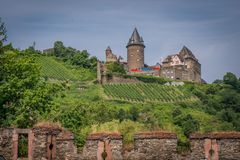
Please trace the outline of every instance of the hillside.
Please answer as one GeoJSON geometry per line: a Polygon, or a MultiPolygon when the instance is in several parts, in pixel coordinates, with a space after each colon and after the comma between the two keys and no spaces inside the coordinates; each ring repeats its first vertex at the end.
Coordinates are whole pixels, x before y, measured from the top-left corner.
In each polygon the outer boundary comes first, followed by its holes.
{"type": "Polygon", "coordinates": [[[46,78],[61,80],[67,81],[65,80],[78,81],[82,81],[91,80],[95,78],[95,73],[87,69],[81,68],[79,66],[79,68],[64,64],[65,63],[61,61],[57,61],[54,57],[42,56],[38,56],[36,57],[36,61],[41,67],[41,75],[46,78]]]}
{"type": "Polygon", "coordinates": [[[225,131],[240,130],[240,100],[240,81],[234,74],[228,73],[220,80],[213,84],[197,84],[184,82],[184,86],[165,86],[167,79],[143,77],[138,76],[137,79],[146,83],[128,84],[110,84],[102,85],[93,83],[95,78],[95,73],[89,69],[83,69],[86,63],[81,62],[78,66],[54,56],[50,57],[37,54],[31,54],[23,52],[8,52],[0,56],[3,63],[1,70],[3,81],[0,86],[0,90],[2,97],[1,103],[3,112],[0,123],[1,126],[15,126],[21,128],[28,128],[39,122],[45,121],[59,123],[63,127],[73,132],[75,136],[75,142],[80,147],[84,145],[87,135],[92,132],[103,132],[114,131],[119,132],[123,135],[124,145],[133,143],[133,133],[140,131],[156,131],[163,130],[176,132],[179,139],[180,151],[189,147],[188,138],[191,133],[198,132],[225,131]],[[37,112],[29,112],[29,109],[35,111],[37,112]],[[41,74],[39,76],[39,65],[41,74]],[[11,110],[7,106],[11,106],[11,110]]]}
{"type": "Polygon", "coordinates": [[[140,84],[109,84],[103,85],[105,95],[106,94],[108,98],[108,99],[115,100],[120,100],[132,102],[156,102],[167,103],[182,102],[186,102],[197,101],[198,99],[190,93],[186,93],[182,92],[180,87],[168,86],[151,83],[153,84],[150,84],[138,83],[140,84]]]}

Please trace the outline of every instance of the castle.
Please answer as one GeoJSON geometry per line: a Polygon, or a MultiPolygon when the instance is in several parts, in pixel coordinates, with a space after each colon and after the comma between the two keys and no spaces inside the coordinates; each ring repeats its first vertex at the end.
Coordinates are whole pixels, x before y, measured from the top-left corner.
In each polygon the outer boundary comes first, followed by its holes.
{"type": "Polygon", "coordinates": [[[110,62],[114,62],[121,63],[128,74],[142,74],[149,75],[166,78],[174,80],[192,81],[195,82],[200,83],[202,82],[201,75],[201,65],[198,60],[190,50],[185,46],[181,49],[179,53],[167,56],[162,62],[162,64],[158,63],[152,66],[149,66],[144,63],[144,49],[145,47],[143,39],[139,34],[136,28],[135,28],[126,46],[127,50],[127,62],[121,62],[122,57],[117,57],[112,51],[110,47],[107,48],[105,52],[106,56],[106,60],[105,64],[100,62],[98,64],[98,79],[100,82],[101,75],[106,73],[107,69],[106,64],[110,62]]]}

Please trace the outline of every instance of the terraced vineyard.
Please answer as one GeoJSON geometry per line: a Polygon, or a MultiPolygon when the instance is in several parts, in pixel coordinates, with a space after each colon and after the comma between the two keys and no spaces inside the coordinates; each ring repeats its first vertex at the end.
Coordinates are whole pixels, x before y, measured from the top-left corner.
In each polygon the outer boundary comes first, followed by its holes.
{"type": "Polygon", "coordinates": [[[139,83],[135,84],[109,84],[103,85],[105,95],[106,94],[108,98],[108,99],[115,100],[120,100],[134,102],[158,102],[162,103],[175,102],[194,101],[198,100],[197,98],[192,95],[182,92],[180,87],[168,86],[156,84],[150,84],[139,83]]]}
{"type": "Polygon", "coordinates": [[[94,78],[94,74],[88,70],[83,68],[77,69],[72,69],[67,67],[62,63],[57,61],[52,57],[42,56],[38,56],[40,57],[36,57],[37,64],[38,63],[41,67],[41,75],[44,77],[61,80],[69,80],[73,81],[84,80],[89,80],[94,78]]]}

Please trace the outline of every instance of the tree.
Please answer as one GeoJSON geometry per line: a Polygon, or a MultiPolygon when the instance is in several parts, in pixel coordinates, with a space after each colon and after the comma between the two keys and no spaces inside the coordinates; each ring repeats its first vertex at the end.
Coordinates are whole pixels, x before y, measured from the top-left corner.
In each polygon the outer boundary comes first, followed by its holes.
{"type": "Polygon", "coordinates": [[[223,80],[223,82],[226,84],[228,84],[234,87],[235,88],[236,88],[238,84],[238,80],[235,74],[231,73],[232,72],[228,72],[224,75],[223,80]]]}
{"type": "Polygon", "coordinates": [[[118,112],[117,115],[117,117],[121,123],[126,117],[126,114],[124,109],[121,108],[118,112]]]}
{"type": "Polygon", "coordinates": [[[63,44],[64,43],[60,41],[56,41],[54,44],[54,53],[56,57],[62,57],[63,56],[65,52],[65,48],[63,44]]]}
{"type": "Polygon", "coordinates": [[[1,20],[1,16],[0,18],[0,54],[3,53],[4,48],[3,43],[7,40],[7,36],[6,32],[7,32],[5,25],[1,20]]]}
{"type": "Polygon", "coordinates": [[[199,122],[195,119],[189,114],[185,115],[180,114],[180,115],[174,118],[174,123],[182,128],[185,136],[189,137],[191,133],[192,133],[198,130],[199,128],[199,122]]]}
{"type": "Polygon", "coordinates": [[[49,84],[41,80],[40,77],[39,66],[35,63],[34,59],[29,57],[26,53],[21,53],[17,52],[7,51],[0,55],[0,96],[0,114],[1,112],[0,121],[0,126],[7,126],[14,125],[20,127],[31,127],[35,123],[36,123],[41,114],[48,112],[51,106],[51,101],[55,94],[58,88],[52,84],[49,84]]]}
{"type": "Polygon", "coordinates": [[[121,64],[117,62],[109,62],[107,65],[107,69],[109,73],[115,73],[126,74],[126,72],[122,64],[121,64]]]}

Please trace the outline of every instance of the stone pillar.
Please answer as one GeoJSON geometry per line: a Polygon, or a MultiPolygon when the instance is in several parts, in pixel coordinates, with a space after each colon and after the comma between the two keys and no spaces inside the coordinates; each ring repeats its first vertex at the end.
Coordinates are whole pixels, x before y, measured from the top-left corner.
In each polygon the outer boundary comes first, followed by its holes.
{"type": "Polygon", "coordinates": [[[203,134],[197,133],[193,134],[190,136],[191,148],[191,158],[194,159],[205,159],[209,160],[228,159],[240,159],[240,132],[214,132],[216,133],[211,133],[203,134]]]}
{"type": "Polygon", "coordinates": [[[13,142],[13,160],[17,160],[18,158],[18,134],[14,128],[13,134],[13,138],[12,136],[13,142]]]}
{"type": "Polygon", "coordinates": [[[32,157],[34,160],[37,159],[55,160],[56,158],[56,137],[61,131],[61,129],[57,127],[49,127],[42,126],[38,127],[34,127],[33,130],[34,135],[32,153],[33,156],[32,157]]]}
{"type": "Polygon", "coordinates": [[[28,136],[28,160],[32,160],[33,159],[32,156],[33,146],[34,134],[31,129],[30,131],[29,129],[28,136]]]}
{"type": "Polygon", "coordinates": [[[218,146],[216,140],[217,139],[205,139],[204,142],[204,146],[205,158],[208,160],[217,160],[219,159],[218,154],[218,146]]]}
{"type": "Polygon", "coordinates": [[[84,147],[83,154],[84,157],[86,157],[86,159],[92,159],[101,160],[103,159],[102,156],[103,151],[105,151],[107,156],[106,159],[107,160],[112,160],[110,159],[119,160],[123,159],[122,154],[121,156],[122,148],[122,136],[118,133],[93,133],[95,134],[90,134],[87,139],[87,141],[84,147]]]}

